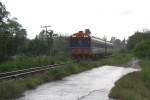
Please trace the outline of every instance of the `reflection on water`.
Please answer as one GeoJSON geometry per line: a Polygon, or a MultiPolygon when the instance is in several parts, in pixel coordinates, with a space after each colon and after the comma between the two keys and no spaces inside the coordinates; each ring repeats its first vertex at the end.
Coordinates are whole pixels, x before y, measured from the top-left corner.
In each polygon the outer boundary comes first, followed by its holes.
{"type": "Polygon", "coordinates": [[[108,97],[109,92],[110,90],[114,85],[115,81],[116,81],[122,76],[128,73],[135,71],[137,71],[137,69],[127,68],[111,66],[105,66],[97,68],[96,68],[89,71],[83,72],[79,74],[70,76],[63,79],[64,80],[52,82],[42,85],[38,87],[34,90],[28,91],[24,93],[24,97],[17,99],[18,100],[109,100],[108,97]]]}

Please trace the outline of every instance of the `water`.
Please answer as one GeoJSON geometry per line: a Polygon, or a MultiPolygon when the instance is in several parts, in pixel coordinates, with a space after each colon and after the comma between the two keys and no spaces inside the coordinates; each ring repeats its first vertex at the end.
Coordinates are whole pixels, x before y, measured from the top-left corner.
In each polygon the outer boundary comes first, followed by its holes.
{"type": "Polygon", "coordinates": [[[108,95],[115,82],[121,77],[126,74],[135,71],[137,71],[137,69],[127,68],[111,66],[104,66],[102,67],[96,68],[89,71],[83,72],[79,74],[69,76],[60,81],[51,82],[40,86],[33,90],[27,91],[24,94],[24,96],[16,100],[109,100],[108,95]]]}

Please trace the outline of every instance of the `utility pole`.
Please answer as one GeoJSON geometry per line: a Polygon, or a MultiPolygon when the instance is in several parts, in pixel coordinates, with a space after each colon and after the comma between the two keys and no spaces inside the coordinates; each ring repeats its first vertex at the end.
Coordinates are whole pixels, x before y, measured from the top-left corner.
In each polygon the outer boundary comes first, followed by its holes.
{"type": "Polygon", "coordinates": [[[52,27],[50,26],[43,26],[40,28],[45,28],[46,34],[48,33],[48,27],[52,27]]]}
{"type": "MultiPolygon", "coordinates": [[[[52,47],[53,43],[52,36],[53,33],[50,35],[48,31],[49,31],[48,28],[48,27],[52,27],[50,26],[43,26],[40,28],[44,28],[46,34],[48,47],[49,49],[49,54],[51,57],[52,51],[52,47]]],[[[51,32],[53,32],[52,29],[51,32]]]]}

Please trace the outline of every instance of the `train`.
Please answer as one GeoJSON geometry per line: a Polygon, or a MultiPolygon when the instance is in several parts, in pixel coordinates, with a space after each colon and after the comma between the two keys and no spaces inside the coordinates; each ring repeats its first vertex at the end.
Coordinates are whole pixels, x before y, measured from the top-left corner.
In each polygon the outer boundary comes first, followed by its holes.
{"type": "Polygon", "coordinates": [[[112,54],[113,50],[113,43],[109,42],[111,41],[106,41],[106,38],[105,40],[97,37],[91,36],[91,34],[89,34],[89,33],[85,31],[83,32],[84,31],[80,31],[78,32],[73,34],[69,37],[70,43],[70,51],[71,55],[75,58],[95,58],[107,56],[111,54],[112,54]]]}

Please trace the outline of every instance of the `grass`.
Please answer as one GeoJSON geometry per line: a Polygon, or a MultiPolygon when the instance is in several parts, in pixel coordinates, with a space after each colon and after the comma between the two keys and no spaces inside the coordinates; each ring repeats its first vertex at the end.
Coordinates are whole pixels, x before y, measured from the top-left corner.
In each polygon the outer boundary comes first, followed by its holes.
{"type": "Polygon", "coordinates": [[[143,59],[145,60],[141,61],[140,65],[141,65],[142,70],[140,74],[143,81],[148,82],[150,83],[150,60],[148,59],[143,59]]]}
{"type": "Polygon", "coordinates": [[[146,59],[143,59],[140,63],[141,69],[143,69],[139,72],[134,72],[127,75],[122,78],[118,81],[116,82],[115,86],[111,91],[109,95],[112,99],[113,98],[120,100],[150,100],[150,94],[149,96],[150,92],[150,60],[146,59]]]}
{"type": "Polygon", "coordinates": [[[4,72],[16,70],[21,69],[33,67],[37,67],[38,66],[51,64],[58,63],[56,64],[62,63],[68,61],[69,63],[69,61],[71,62],[72,61],[70,57],[58,56],[54,57],[46,56],[39,56],[35,57],[31,56],[33,57],[25,56],[17,56],[16,58],[10,61],[4,62],[0,64],[0,72],[4,72]]]}
{"type": "Polygon", "coordinates": [[[133,55],[128,53],[116,53],[112,55],[110,55],[112,56],[106,59],[101,60],[105,63],[103,64],[112,65],[121,65],[126,63],[132,59],[133,57],[133,55]]]}
{"type": "Polygon", "coordinates": [[[128,62],[131,58],[131,55],[127,55],[126,57],[124,54],[115,54],[111,56],[111,57],[95,61],[82,61],[79,63],[69,63],[66,65],[59,68],[53,69],[50,70],[44,73],[37,74],[28,76],[22,79],[14,80],[8,80],[0,82],[0,100],[7,100],[21,96],[24,91],[27,90],[36,88],[37,86],[42,84],[48,82],[56,80],[59,80],[66,76],[73,74],[79,73],[93,68],[96,67],[103,65],[113,65],[120,64],[128,62]],[[124,55],[124,57],[122,57],[123,55],[124,55]]]}

